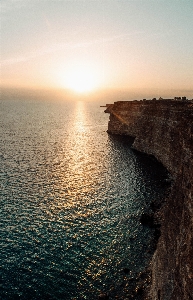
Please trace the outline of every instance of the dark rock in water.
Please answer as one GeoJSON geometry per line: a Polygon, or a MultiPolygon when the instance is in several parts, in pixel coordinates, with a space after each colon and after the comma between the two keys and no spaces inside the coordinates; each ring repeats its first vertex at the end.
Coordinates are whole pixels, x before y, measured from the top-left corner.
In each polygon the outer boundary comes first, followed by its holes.
{"type": "Polygon", "coordinates": [[[161,235],[161,230],[158,228],[156,228],[154,232],[154,239],[157,241],[161,235]]]}
{"type": "Polygon", "coordinates": [[[154,227],[154,216],[153,214],[143,213],[141,216],[140,220],[141,224],[145,226],[154,227]]]}
{"type": "Polygon", "coordinates": [[[98,300],[108,300],[109,298],[108,294],[104,293],[103,293],[99,295],[98,300]]]}
{"type": "Polygon", "coordinates": [[[131,271],[127,268],[124,268],[123,271],[126,275],[127,274],[131,271]]]}
{"type": "Polygon", "coordinates": [[[144,294],[144,288],[142,287],[138,287],[135,292],[137,296],[143,296],[144,294]]]}
{"type": "Polygon", "coordinates": [[[150,204],[150,208],[151,208],[153,212],[155,212],[161,207],[161,203],[157,203],[153,202],[150,204]]]}

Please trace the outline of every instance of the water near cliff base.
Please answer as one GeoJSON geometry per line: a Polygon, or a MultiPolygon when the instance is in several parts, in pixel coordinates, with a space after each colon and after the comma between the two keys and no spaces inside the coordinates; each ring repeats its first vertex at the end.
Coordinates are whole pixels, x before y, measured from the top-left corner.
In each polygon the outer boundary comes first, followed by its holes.
{"type": "Polygon", "coordinates": [[[106,133],[109,115],[105,114],[97,102],[56,102],[17,100],[1,100],[0,105],[0,213],[1,217],[0,226],[1,236],[0,259],[0,290],[1,299],[72,299],[97,299],[101,293],[109,293],[109,299],[125,299],[129,294],[129,287],[139,273],[143,272],[148,263],[151,256],[150,246],[154,229],[142,225],[140,221],[141,214],[148,209],[152,201],[161,197],[164,192],[163,186],[164,174],[158,165],[149,158],[144,158],[132,151],[124,140],[110,136],[106,133]]]}

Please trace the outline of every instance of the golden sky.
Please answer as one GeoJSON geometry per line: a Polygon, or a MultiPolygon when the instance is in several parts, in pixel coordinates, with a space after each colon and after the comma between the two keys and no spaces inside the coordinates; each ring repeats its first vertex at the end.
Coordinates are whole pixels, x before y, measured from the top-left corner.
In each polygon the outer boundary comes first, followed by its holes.
{"type": "Polygon", "coordinates": [[[99,89],[140,90],[153,90],[162,93],[179,90],[186,94],[193,95],[193,0],[187,0],[73,0],[1,0],[1,86],[57,88],[68,89],[78,93],[93,91],[99,89]]]}

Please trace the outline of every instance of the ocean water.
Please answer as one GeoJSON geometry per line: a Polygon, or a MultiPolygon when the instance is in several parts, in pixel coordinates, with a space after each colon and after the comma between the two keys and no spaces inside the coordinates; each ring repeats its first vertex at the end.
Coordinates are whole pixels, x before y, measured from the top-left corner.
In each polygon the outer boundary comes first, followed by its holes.
{"type": "Polygon", "coordinates": [[[69,101],[43,101],[22,99],[1,100],[0,105],[0,292],[0,299],[69,299],[98,299],[99,293],[109,293],[109,299],[125,299],[129,294],[129,280],[135,280],[136,275],[145,270],[152,255],[150,248],[153,233],[153,229],[139,223],[141,214],[149,208],[152,201],[163,196],[164,191],[163,184],[165,174],[155,161],[133,152],[128,143],[124,139],[111,136],[106,133],[109,115],[104,113],[98,102],[69,101]]]}

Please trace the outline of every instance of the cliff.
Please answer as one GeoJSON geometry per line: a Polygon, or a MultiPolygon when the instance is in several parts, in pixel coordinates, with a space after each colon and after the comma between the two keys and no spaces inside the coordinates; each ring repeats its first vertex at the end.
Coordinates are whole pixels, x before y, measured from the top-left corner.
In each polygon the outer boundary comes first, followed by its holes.
{"type": "Polygon", "coordinates": [[[146,101],[138,101],[116,102],[112,105],[107,107],[106,112],[110,112],[110,120],[108,126],[108,132],[111,134],[128,135],[134,137],[133,148],[154,156],[166,167],[173,177],[173,183],[170,194],[162,206],[159,212],[159,216],[161,223],[161,235],[158,241],[157,248],[153,256],[151,264],[152,278],[151,287],[149,292],[148,299],[159,300],[174,300],[193,299],[193,180],[193,101],[169,100],[150,100],[146,101]]]}

